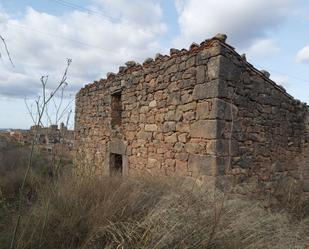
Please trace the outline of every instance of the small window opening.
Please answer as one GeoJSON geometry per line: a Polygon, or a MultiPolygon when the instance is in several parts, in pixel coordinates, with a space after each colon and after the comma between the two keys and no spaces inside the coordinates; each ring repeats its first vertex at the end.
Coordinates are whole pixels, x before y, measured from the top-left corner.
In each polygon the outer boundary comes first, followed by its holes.
{"type": "Polygon", "coordinates": [[[121,126],[122,117],[122,109],[121,96],[121,92],[118,92],[111,95],[112,99],[111,104],[111,123],[112,129],[116,128],[118,125],[118,127],[121,126]]]}
{"type": "Polygon", "coordinates": [[[112,154],[114,153],[110,154],[110,176],[121,176],[122,174],[123,165],[122,160],[122,155],[120,154],[112,154]]]}

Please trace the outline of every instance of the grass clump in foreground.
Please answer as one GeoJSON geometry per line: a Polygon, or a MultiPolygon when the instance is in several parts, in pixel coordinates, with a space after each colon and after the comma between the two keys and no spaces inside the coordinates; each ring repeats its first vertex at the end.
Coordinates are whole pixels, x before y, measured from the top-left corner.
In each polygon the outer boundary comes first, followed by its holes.
{"type": "MultiPolygon", "coordinates": [[[[306,248],[309,234],[309,218],[297,221],[286,213],[272,212],[263,208],[263,203],[256,201],[240,199],[236,197],[230,198],[219,192],[212,192],[198,187],[192,182],[168,178],[104,178],[79,181],[73,178],[64,177],[57,184],[35,183],[38,189],[36,199],[25,208],[21,226],[18,233],[17,248],[71,249],[76,248],[82,249],[121,248],[135,249],[142,248],[152,249],[189,248],[231,248],[235,249],[248,248],[281,248],[306,248]]],[[[10,240],[2,237],[10,234],[0,232],[0,242],[3,249],[8,247],[5,243],[10,240]]],[[[11,223],[6,225],[1,224],[0,229],[12,229],[14,217],[14,211],[10,210],[12,216],[11,223]]]]}

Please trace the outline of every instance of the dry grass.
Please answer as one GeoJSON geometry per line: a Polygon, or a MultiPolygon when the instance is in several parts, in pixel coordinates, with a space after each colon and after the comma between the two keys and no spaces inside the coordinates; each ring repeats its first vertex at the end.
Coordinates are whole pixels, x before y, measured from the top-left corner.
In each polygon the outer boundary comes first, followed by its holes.
{"type": "Polygon", "coordinates": [[[29,208],[25,212],[17,243],[18,248],[70,249],[133,248],[157,249],[178,248],[229,248],[233,249],[250,248],[258,249],[277,248],[306,248],[309,234],[309,218],[297,221],[284,212],[273,213],[263,207],[263,203],[234,197],[227,198],[222,202],[226,196],[219,192],[211,192],[193,185],[193,182],[167,178],[156,179],[150,178],[137,179],[129,178],[107,178],[87,180],[80,182],[71,177],[65,177],[56,186],[45,184],[38,186],[41,190],[38,195],[38,200],[29,208]]]}

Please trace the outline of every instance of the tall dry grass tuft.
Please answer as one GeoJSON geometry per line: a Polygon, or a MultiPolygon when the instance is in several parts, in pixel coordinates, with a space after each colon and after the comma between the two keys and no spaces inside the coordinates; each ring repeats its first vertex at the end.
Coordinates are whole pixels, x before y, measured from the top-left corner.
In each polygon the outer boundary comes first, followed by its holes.
{"type": "Polygon", "coordinates": [[[102,178],[87,180],[81,182],[71,177],[61,178],[57,185],[41,185],[37,201],[27,210],[23,220],[16,244],[17,248],[71,249],[76,248],[82,249],[121,248],[135,249],[142,248],[148,249],[183,248],[229,248],[233,249],[250,248],[258,249],[277,248],[305,248],[309,241],[309,218],[297,221],[284,212],[273,213],[265,209],[263,203],[236,197],[226,198],[222,209],[221,203],[224,193],[210,191],[193,185],[190,181],[181,179],[165,178],[102,178]],[[219,222],[216,215],[221,210],[219,222]]]}

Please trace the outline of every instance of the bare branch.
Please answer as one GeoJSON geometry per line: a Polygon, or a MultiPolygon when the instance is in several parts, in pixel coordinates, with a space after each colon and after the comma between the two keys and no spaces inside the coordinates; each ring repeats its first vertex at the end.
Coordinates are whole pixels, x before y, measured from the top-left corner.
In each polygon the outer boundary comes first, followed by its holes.
{"type": "MultiPolygon", "coordinates": [[[[72,61],[71,59],[67,59],[67,66],[65,70],[61,80],[58,85],[48,98],[46,98],[46,87],[48,79],[48,76],[41,76],[42,92],[42,102],[40,96],[35,100],[37,111],[38,118],[36,124],[37,126],[41,125],[43,126],[42,122],[42,118],[45,112],[45,110],[48,104],[58,91],[66,82],[68,70],[70,65],[72,61]]],[[[22,217],[23,198],[24,190],[27,178],[30,170],[32,166],[32,162],[33,158],[34,148],[37,142],[38,133],[39,129],[36,129],[34,136],[32,140],[31,149],[28,162],[26,171],[19,191],[18,210],[18,215],[16,223],[13,230],[11,242],[10,249],[14,249],[15,247],[16,237],[17,233],[22,217]]]]}
{"type": "Polygon", "coordinates": [[[34,124],[35,122],[36,124],[36,121],[32,112],[32,107],[31,110],[27,102],[27,98],[25,96],[24,100],[26,107],[31,118],[34,124]]]}
{"type": "Polygon", "coordinates": [[[58,121],[60,121],[68,110],[70,109],[71,105],[74,100],[73,98],[66,106],[63,110],[61,114],[60,113],[58,121]]]}
{"type": "MultiPolygon", "coordinates": [[[[8,57],[10,62],[13,68],[14,66],[15,68],[15,66],[10,55],[10,53],[7,46],[5,39],[1,36],[1,35],[0,33],[0,38],[3,44],[8,57]]],[[[2,57],[0,52],[0,59],[2,57]]]]}

